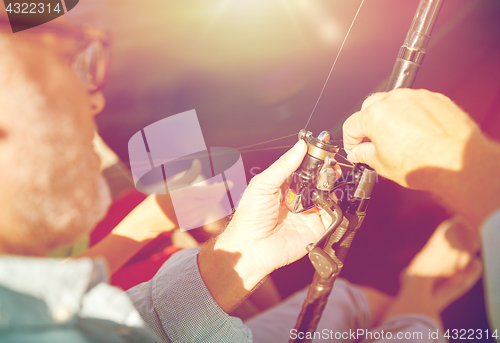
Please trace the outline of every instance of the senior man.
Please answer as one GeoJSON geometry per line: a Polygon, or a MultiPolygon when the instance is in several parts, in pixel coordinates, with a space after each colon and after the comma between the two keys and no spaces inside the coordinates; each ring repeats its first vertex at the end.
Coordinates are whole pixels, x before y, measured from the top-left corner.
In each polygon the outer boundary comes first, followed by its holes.
{"type": "MultiPolygon", "coordinates": [[[[0,198],[0,339],[10,342],[87,342],[117,341],[140,342],[172,341],[199,342],[246,342],[252,339],[251,330],[239,320],[226,314],[242,301],[263,278],[275,269],[294,261],[306,254],[305,245],[318,239],[324,231],[327,219],[318,210],[298,215],[289,213],[280,202],[280,186],[300,164],[306,152],[306,145],[301,141],[268,169],[252,180],[232,221],[221,235],[204,246],[201,250],[189,249],[174,255],[152,280],[132,289],[126,294],[106,284],[106,272],[102,263],[88,259],[71,260],[64,263],[42,258],[49,249],[74,241],[91,229],[104,213],[109,200],[105,184],[99,174],[99,161],[92,148],[94,127],[93,118],[104,106],[104,99],[99,90],[104,80],[103,68],[86,68],[101,63],[107,41],[99,31],[72,27],[59,20],[14,35],[9,32],[6,17],[2,11],[0,38],[0,143],[2,188],[0,198]],[[97,64],[78,63],[82,54],[93,55],[97,64]],[[143,319],[156,336],[146,330],[143,319]]],[[[379,294],[356,288],[340,281],[333,294],[342,293],[346,297],[335,297],[346,304],[336,309],[334,300],[328,310],[337,316],[331,319],[341,328],[349,321],[359,328],[369,329],[378,316],[380,321],[390,301],[379,294]]],[[[286,331],[290,325],[274,317],[286,331]]],[[[298,303],[288,315],[298,313],[300,307],[298,303]]],[[[259,320],[274,324],[264,316],[259,320]]],[[[278,334],[279,339],[287,340],[287,336],[278,334]]],[[[436,327],[431,323],[425,327],[436,327]]]]}
{"type": "MultiPolygon", "coordinates": [[[[3,342],[86,342],[119,340],[145,342],[158,340],[145,329],[142,319],[127,295],[106,284],[106,272],[101,262],[88,259],[73,260],[64,263],[42,258],[50,249],[73,242],[89,231],[105,212],[110,199],[105,184],[99,173],[99,160],[92,147],[94,128],[93,116],[101,111],[104,105],[104,98],[99,90],[104,80],[100,68],[85,68],[93,65],[79,62],[82,54],[93,54],[96,59],[103,55],[94,52],[105,47],[106,42],[98,31],[71,27],[60,19],[23,32],[11,34],[3,4],[0,11],[0,159],[2,182],[0,202],[0,336],[3,342]]],[[[158,275],[150,282],[131,290],[130,296],[144,318],[156,318],[176,335],[163,339],[208,342],[237,342],[251,337],[250,331],[239,319],[228,316],[224,311],[231,311],[271,271],[296,260],[306,253],[305,246],[319,237],[325,229],[324,217],[317,211],[302,215],[293,215],[280,205],[280,185],[297,168],[306,152],[306,145],[300,141],[293,149],[250,183],[242,204],[225,232],[201,250],[189,250],[176,256],[164,265],[158,275]],[[158,313],[149,301],[167,303],[165,311],[158,313]]]]}
{"type": "Polygon", "coordinates": [[[386,93],[377,93],[365,100],[360,111],[349,117],[343,125],[344,143],[350,161],[367,163],[383,176],[392,180],[405,187],[429,191],[441,197],[452,209],[466,217],[479,231],[482,242],[482,254],[485,272],[485,286],[486,300],[492,332],[498,333],[500,326],[500,256],[498,248],[500,244],[500,180],[497,175],[500,168],[500,145],[486,137],[472,119],[446,96],[424,90],[399,89],[386,93]]]}

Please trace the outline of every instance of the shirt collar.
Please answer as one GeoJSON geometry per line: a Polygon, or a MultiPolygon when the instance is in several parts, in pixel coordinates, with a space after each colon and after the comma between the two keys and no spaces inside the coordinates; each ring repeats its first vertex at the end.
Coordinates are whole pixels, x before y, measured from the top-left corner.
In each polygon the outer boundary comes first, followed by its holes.
{"type": "Polygon", "coordinates": [[[79,311],[82,299],[87,292],[96,285],[107,280],[105,261],[86,258],[63,261],[51,259],[6,255],[0,257],[0,286],[45,301],[50,312],[58,313],[62,308],[71,315],[79,311]]]}

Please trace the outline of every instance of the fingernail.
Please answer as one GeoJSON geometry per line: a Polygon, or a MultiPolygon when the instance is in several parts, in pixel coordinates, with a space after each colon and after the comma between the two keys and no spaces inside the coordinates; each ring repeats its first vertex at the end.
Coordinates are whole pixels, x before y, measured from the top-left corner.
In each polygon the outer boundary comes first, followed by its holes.
{"type": "Polygon", "coordinates": [[[299,140],[298,140],[292,148],[291,150],[297,151],[298,152],[304,149],[306,145],[305,141],[301,139],[299,140]]]}

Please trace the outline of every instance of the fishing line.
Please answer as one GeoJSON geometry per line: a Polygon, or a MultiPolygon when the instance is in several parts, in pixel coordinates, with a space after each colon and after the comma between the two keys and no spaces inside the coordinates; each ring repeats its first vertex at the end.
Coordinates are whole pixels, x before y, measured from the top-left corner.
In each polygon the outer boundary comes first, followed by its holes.
{"type": "Polygon", "coordinates": [[[282,139],[287,138],[293,136],[297,136],[297,133],[295,133],[281,137],[269,140],[258,143],[253,144],[244,146],[235,149],[240,150],[241,150],[252,147],[263,144],[271,142],[282,139]]]}
{"type": "Polygon", "coordinates": [[[245,150],[240,151],[240,153],[244,153],[251,152],[260,151],[276,149],[281,149],[288,148],[288,149],[292,147],[294,145],[287,145],[283,146],[271,147],[255,149],[245,150]]]}
{"type": "MultiPolygon", "coordinates": [[[[361,2],[352,21],[346,34],[341,45],[331,68],[316,102],[304,128],[306,129],[314,113],[325,90],[332,73],[342,51],[348,37],[356,20],[361,9],[364,3],[364,0],[361,0],[361,2]]],[[[240,147],[236,149],[242,153],[245,152],[251,152],[268,150],[286,148],[291,146],[284,146],[265,148],[258,149],[244,150],[245,149],[264,144],[297,135],[295,133],[289,135],[261,142],[240,147]]],[[[340,156],[350,163],[343,155],[338,155],[340,156]]],[[[347,167],[351,167],[350,165],[340,164],[347,167]]]]}
{"type": "Polygon", "coordinates": [[[362,0],[358,9],[343,41],[339,50],[332,66],[325,82],[321,91],[314,107],[304,128],[305,129],[306,129],[313,115],[322,96],[325,90],[327,84],[338,59],[347,39],[352,28],[354,24],[362,6],[364,2],[364,0],[362,0]]]}

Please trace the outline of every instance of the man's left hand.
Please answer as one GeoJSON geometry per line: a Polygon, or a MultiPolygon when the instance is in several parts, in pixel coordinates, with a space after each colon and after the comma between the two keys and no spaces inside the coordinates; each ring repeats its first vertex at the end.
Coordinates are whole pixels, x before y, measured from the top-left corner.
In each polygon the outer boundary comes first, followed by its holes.
{"type": "Polygon", "coordinates": [[[200,271],[207,287],[221,307],[227,311],[236,306],[239,301],[267,275],[278,268],[296,261],[307,253],[306,246],[316,241],[325,230],[331,220],[326,213],[315,208],[305,213],[299,214],[290,213],[282,201],[281,187],[292,173],[299,167],[307,151],[306,143],[302,140],[266,170],[253,178],[246,190],[232,220],[226,229],[215,241],[205,246],[198,256],[200,271]]]}

